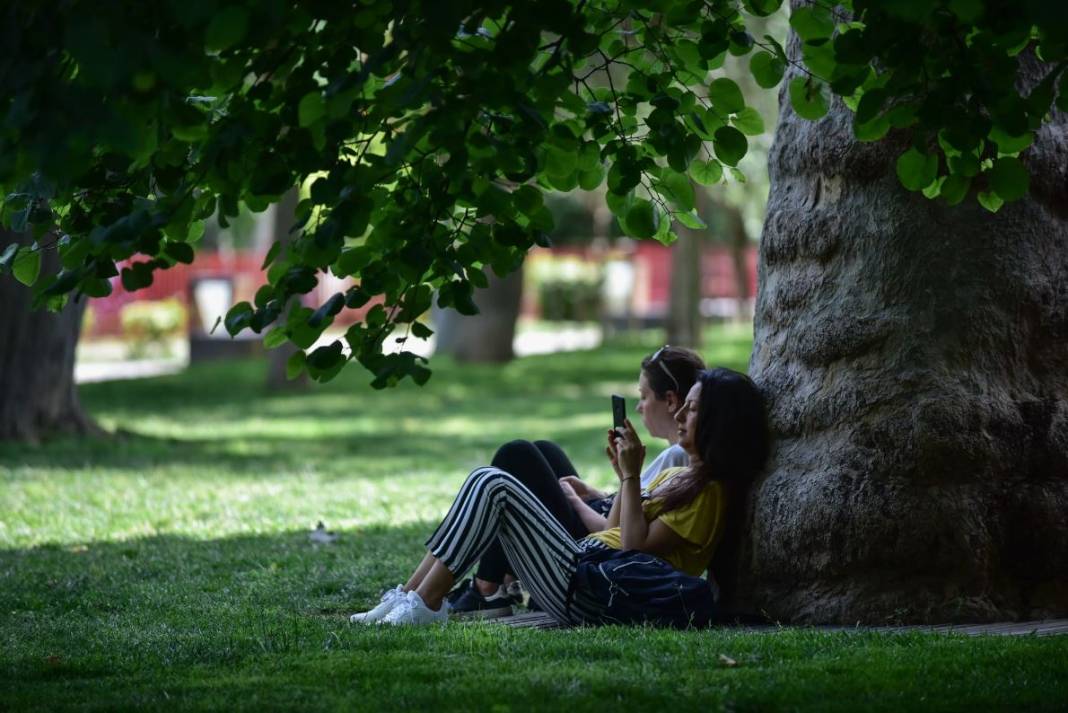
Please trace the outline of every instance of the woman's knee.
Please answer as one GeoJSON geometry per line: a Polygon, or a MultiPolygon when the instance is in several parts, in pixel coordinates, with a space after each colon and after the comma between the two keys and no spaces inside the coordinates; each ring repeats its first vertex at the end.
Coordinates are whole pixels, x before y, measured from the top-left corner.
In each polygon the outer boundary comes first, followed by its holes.
{"type": "Polygon", "coordinates": [[[514,483],[515,479],[511,475],[499,468],[494,466],[486,466],[477,468],[470,473],[463,489],[465,490],[469,487],[473,487],[478,490],[485,490],[491,486],[510,482],[514,483]]]}
{"type": "Polygon", "coordinates": [[[540,452],[535,444],[526,440],[518,439],[503,444],[496,452],[491,462],[495,466],[508,470],[507,465],[512,463],[528,461],[533,457],[539,456],[540,452]]]}

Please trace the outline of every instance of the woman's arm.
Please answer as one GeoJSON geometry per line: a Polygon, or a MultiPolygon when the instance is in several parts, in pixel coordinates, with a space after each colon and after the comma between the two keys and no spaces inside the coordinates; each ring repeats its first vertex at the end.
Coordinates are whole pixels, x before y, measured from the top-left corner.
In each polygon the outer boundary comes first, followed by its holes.
{"type": "Polygon", "coordinates": [[[628,544],[625,534],[623,540],[623,547],[629,549],[634,549],[651,554],[661,556],[667,555],[686,545],[688,541],[657,518],[648,524],[644,539],[628,544]]]}
{"type": "MultiPolygon", "coordinates": [[[[619,434],[613,429],[608,431],[608,440],[606,450],[606,454],[618,478],[623,478],[618,460],[615,444],[619,434]]],[[[618,492],[614,499],[606,521],[606,528],[611,528],[618,527],[620,523],[620,507],[621,499],[618,492]]]]}
{"type": "Polygon", "coordinates": [[[591,508],[582,498],[566,478],[562,478],[558,481],[562,490],[573,508],[588,531],[592,533],[601,531],[607,528],[607,519],[591,508]]]}
{"type": "Polygon", "coordinates": [[[617,503],[622,546],[625,549],[640,549],[647,539],[649,529],[641,504],[641,493],[640,476],[645,449],[631,423],[628,419],[622,432],[614,440],[615,457],[614,461],[620,481],[620,489],[613,507],[615,511],[617,503]]]}

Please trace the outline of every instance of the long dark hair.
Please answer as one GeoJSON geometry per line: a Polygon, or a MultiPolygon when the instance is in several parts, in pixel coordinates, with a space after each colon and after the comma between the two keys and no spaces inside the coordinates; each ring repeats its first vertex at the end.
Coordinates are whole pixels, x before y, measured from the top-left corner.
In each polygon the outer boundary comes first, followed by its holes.
{"type": "Polygon", "coordinates": [[[723,483],[729,491],[735,491],[747,485],[763,466],[768,454],[768,431],[763,397],[754,383],[747,376],[726,368],[719,367],[699,372],[697,381],[701,384],[695,441],[700,457],[700,464],[677,477],[658,495],[662,500],[662,513],[682,507],[692,501],[708,483],[715,481],[723,483]]]}
{"type": "Polygon", "coordinates": [[[696,381],[699,373],[706,368],[704,362],[696,352],[685,348],[669,346],[665,346],[641,361],[641,368],[653,392],[659,400],[664,400],[669,391],[675,391],[681,403],[696,381]]]}

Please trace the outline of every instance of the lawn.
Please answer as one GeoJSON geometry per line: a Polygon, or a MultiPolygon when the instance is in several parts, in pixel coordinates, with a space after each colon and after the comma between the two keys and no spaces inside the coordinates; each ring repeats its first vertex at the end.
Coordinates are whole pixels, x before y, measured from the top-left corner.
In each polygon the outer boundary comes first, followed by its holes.
{"type": "MultiPolygon", "coordinates": [[[[118,436],[94,441],[59,441],[37,448],[0,445],[0,709],[108,709],[137,707],[203,709],[363,709],[432,707],[496,710],[568,707],[579,710],[664,708],[754,710],[1063,709],[1068,696],[1068,638],[1010,638],[783,630],[765,635],[732,631],[679,632],[619,628],[555,631],[512,630],[492,623],[413,631],[350,627],[345,614],[372,605],[381,591],[403,579],[422,553],[422,543],[469,470],[488,461],[499,443],[517,437],[552,437],[567,449],[583,476],[604,487],[613,479],[601,453],[601,435],[610,421],[609,393],[633,396],[639,359],[659,345],[633,339],[587,352],[525,358],[500,368],[435,362],[435,375],[424,389],[407,384],[388,392],[372,392],[358,368],[304,394],[270,395],[262,390],[264,365],[254,362],[202,366],[173,377],[85,386],[80,393],[88,411],[118,436]],[[306,535],[320,519],[341,536],[334,545],[314,545],[306,535]],[[725,667],[721,654],[738,662],[725,667]]],[[[744,369],[751,343],[745,329],[711,330],[705,354],[711,362],[744,369]]]]}

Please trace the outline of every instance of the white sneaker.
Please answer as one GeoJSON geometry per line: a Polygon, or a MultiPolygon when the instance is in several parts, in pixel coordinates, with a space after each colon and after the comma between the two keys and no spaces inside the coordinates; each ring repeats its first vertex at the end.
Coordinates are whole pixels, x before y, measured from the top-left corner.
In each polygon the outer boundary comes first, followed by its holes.
{"type": "Polygon", "coordinates": [[[379,622],[394,609],[397,604],[405,600],[407,595],[403,590],[403,585],[398,584],[396,588],[386,591],[382,596],[379,604],[369,611],[354,614],[350,616],[350,623],[359,624],[370,624],[379,622]]]}
{"type": "Polygon", "coordinates": [[[408,592],[406,599],[401,600],[379,623],[391,625],[425,625],[436,624],[445,625],[448,621],[448,615],[450,607],[447,601],[443,600],[440,609],[436,611],[431,610],[425,603],[415,590],[408,592]]]}

